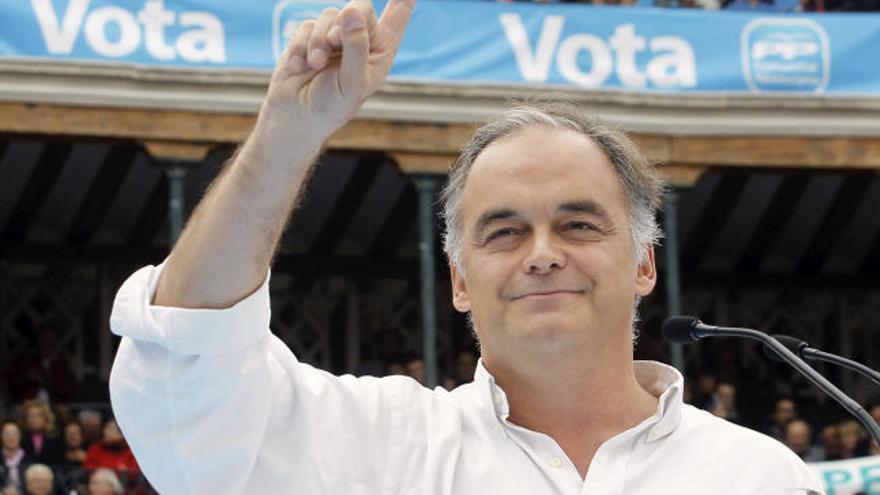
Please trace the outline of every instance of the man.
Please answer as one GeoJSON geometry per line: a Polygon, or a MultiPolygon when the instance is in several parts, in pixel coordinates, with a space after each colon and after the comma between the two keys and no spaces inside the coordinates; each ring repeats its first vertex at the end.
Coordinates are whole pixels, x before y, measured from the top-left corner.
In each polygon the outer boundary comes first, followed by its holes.
{"type": "Polygon", "coordinates": [[[52,470],[44,464],[33,464],[25,470],[25,495],[50,495],[54,490],[54,474],[52,470]]]}
{"type": "Polygon", "coordinates": [[[733,423],[740,424],[740,419],[736,404],[736,387],[731,383],[723,381],[718,383],[715,394],[716,400],[716,404],[712,411],[713,414],[733,423]]]}
{"type": "Polygon", "coordinates": [[[806,462],[820,462],[824,460],[824,453],[822,449],[812,443],[812,430],[808,423],[802,420],[792,420],[787,424],[785,432],[785,444],[795,453],[806,462]]]}
{"type": "Polygon", "coordinates": [[[791,398],[783,397],[776,400],[774,409],[769,418],[769,420],[764,429],[765,433],[781,441],[784,441],[787,425],[798,417],[796,403],[791,398]]]}
{"type": "Polygon", "coordinates": [[[782,444],[681,404],[682,378],[674,369],[658,363],[632,363],[633,312],[639,298],[650,293],[656,281],[653,244],[659,234],[654,217],[662,188],[655,172],[628,139],[562,106],[516,108],[478,131],[452,171],[444,197],[454,307],[471,316],[483,352],[473,381],[452,391],[425,389],[409,377],[368,378],[336,377],[298,362],[284,343],[270,334],[267,271],[283,226],[324,140],[355,114],[363,100],[383,82],[413,7],[411,0],[391,0],[377,22],[367,0],[355,0],[340,11],[328,8],[315,22],[304,22],[277,66],[254,132],[203,200],[165,264],[139,270],[119,290],[110,324],[123,337],[110,380],[114,411],[146,475],[161,493],[458,494],[625,493],[629,495],[676,493],[805,493],[822,490],[814,475],[782,444]]]}

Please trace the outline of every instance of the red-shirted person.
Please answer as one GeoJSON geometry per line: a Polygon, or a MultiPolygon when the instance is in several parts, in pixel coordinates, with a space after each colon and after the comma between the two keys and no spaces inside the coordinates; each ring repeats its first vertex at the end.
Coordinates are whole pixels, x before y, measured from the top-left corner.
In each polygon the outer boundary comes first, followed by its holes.
{"type": "Polygon", "coordinates": [[[90,446],[83,462],[83,467],[87,472],[100,468],[108,468],[114,470],[123,480],[133,480],[140,475],[140,469],[129,447],[117,425],[115,419],[110,419],[103,426],[101,441],[90,446]]]}

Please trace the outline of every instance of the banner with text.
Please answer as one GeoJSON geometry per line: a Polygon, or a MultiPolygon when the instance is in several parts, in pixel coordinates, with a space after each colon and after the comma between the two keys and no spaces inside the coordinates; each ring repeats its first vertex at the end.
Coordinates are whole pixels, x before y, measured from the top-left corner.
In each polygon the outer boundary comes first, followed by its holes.
{"type": "Polygon", "coordinates": [[[871,495],[880,495],[880,456],[874,456],[838,461],[815,463],[808,464],[819,476],[824,483],[827,491],[827,495],[854,495],[858,494],[871,495]]]}
{"type": "MultiPolygon", "coordinates": [[[[792,93],[838,95],[878,95],[880,86],[880,14],[761,15],[752,13],[564,4],[500,3],[486,1],[424,0],[418,4],[391,75],[399,80],[486,84],[538,85],[646,91],[792,93]]],[[[6,0],[0,22],[0,57],[84,60],[158,66],[218,68],[272,69],[275,59],[303,20],[316,17],[323,8],[344,5],[342,1],[322,0],[6,0]]],[[[377,1],[379,11],[385,1],[377,1]]]]}

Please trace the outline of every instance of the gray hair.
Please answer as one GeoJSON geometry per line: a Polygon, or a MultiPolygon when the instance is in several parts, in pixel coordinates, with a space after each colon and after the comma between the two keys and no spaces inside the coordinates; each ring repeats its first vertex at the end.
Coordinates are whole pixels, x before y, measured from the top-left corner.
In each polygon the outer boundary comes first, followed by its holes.
{"type": "Polygon", "coordinates": [[[575,104],[564,102],[525,103],[512,107],[476,130],[470,141],[465,145],[455,163],[449,171],[447,183],[441,195],[445,233],[443,237],[444,249],[450,261],[461,271],[461,252],[463,237],[460,208],[463,190],[474,161],[490,143],[532,126],[542,126],[558,129],[572,130],[588,138],[600,148],[612,164],[624,189],[629,204],[628,213],[632,240],[634,244],[636,265],[644,261],[649,246],[656,244],[662,236],[662,232],[656,220],[656,213],[662,204],[665,187],[655,168],[625,134],[587,115],[575,104]]]}
{"type": "Polygon", "coordinates": [[[115,495],[120,495],[124,493],[124,487],[114,471],[108,468],[97,468],[91,475],[90,479],[93,478],[100,477],[110,484],[112,490],[115,495]]]}
{"type": "Polygon", "coordinates": [[[31,479],[35,476],[41,475],[46,476],[51,480],[54,480],[54,473],[51,468],[44,464],[38,463],[30,465],[26,470],[24,474],[26,481],[31,479]]]}

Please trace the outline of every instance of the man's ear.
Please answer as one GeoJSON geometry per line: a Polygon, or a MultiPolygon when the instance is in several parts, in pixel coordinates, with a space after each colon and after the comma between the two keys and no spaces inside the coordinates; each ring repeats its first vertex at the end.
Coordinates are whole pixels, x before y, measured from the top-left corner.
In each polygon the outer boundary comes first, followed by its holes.
{"type": "Polygon", "coordinates": [[[639,297],[644,297],[651,293],[656,285],[657,275],[654,246],[648,246],[642,263],[637,266],[636,279],[636,292],[639,297]]]}
{"type": "Polygon", "coordinates": [[[451,260],[449,264],[452,290],[452,303],[456,310],[460,312],[465,313],[471,310],[470,301],[468,295],[466,282],[462,272],[458,268],[451,260]]]}

